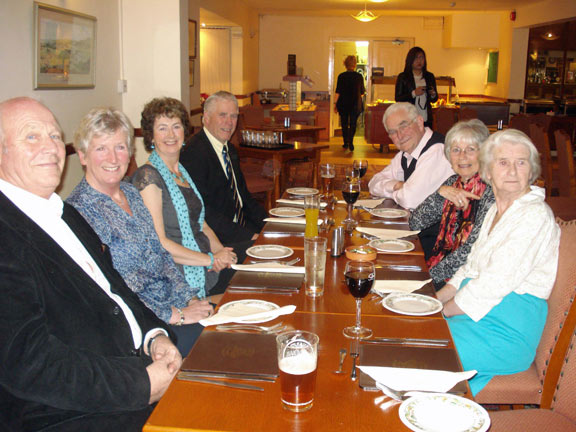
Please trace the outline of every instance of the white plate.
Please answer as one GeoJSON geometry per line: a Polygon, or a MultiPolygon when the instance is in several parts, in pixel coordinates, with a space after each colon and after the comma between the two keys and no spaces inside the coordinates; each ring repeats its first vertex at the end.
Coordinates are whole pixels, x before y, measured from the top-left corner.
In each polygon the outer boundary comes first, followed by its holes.
{"type": "Polygon", "coordinates": [[[403,315],[422,316],[434,314],[441,311],[443,307],[442,303],[438,300],[432,297],[424,295],[412,293],[392,293],[383,299],[382,304],[386,309],[403,315]]]}
{"type": "Polygon", "coordinates": [[[412,242],[398,239],[394,240],[375,239],[371,241],[370,240],[369,245],[381,252],[396,253],[400,253],[407,252],[412,250],[416,247],[412,242]]]}
{"type": "Polygon", "coordinates": [[[246,254],[251,257],[261,259],[276,259],[285,258],[291,256],[294,252],[291,248],[280,245],[261,245],[257,246],[252,246],[246,250],[246,254]]]}
{"type": "Polygon", "coordinates": [[[301,208],[287,207],[277,207],[279,208],[274,208],[269,210],[270,215],[278,217],[297,217],[304,216],[305,214],[305,210],[301,208]]]}
{"type": "Polygon", "coordinates": [[[486,432],[490,425],[490,417],[484,408],[472,400],[449,394],[430,393],[432,394],[419,394],[404,401],[399,408],[399,416],[403,423],[414,432],[486,432]]]}
{"type": "Polygon", "coordinates": [[[405,218],[409,214],[406,210],[400,209],[380,208],[376,208],[369,211],[372,216],[384,218],[389,218],[393,219],[398,218],[405,218]]]}
{"type": "MultiPolygon", "coordinates": [[[[261,300],[251,299],[245,299],[226,303],[220,307],[219,312],[224,312],[230,316],[244,316],[248,313],[258,313],[277,310],[279,306],[273,303],[261,300]]],[[[239,319],[232,321],[238,323],[255,323],[266,322],[274,319],[278,316],[273,312],[270,316],[262,317],[255,319],[248,319],[244,320],[239,318],[239,319]]]]}
{"type": "Polygon", "coordinates": [[[294,188],[290,188],[285,191],[288,193],[294,195],[305,196],[310,195],[314,195],[319,193],[319,190],[314,188],[298,187],[294,188]]]}

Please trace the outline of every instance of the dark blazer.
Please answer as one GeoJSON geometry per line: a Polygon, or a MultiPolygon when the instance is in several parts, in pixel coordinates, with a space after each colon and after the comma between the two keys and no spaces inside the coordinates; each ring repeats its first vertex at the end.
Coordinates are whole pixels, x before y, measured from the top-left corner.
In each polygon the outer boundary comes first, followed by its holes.
{"type": "Polygon", "coordinates": [[[205,205],[207,223],[214,231],[222,243],[227,245],[251,239],[254,234],[260,232],[264,225],[263,219],[267,217],[266,211],[252,196],[248,190],[245,179],[240,168],[238,154],[234,146],[228,143],[229,155],[237,182],[237,187],[243,203],[243,209],[246,220],[246,227],[241,226],[233,221],[235,212],[233,192],[229,186],[228,181],[218,157],[204,130],[202,130],[192,137],[190,141],[181,152],[180,161],[190,175],[201,194],[205,205]]]}
{"type": "MultiPolygon", "coordinates": [[[[415,91],[416,86],[413,74],[402,72],[397,77],[395,89],[395,102],[408,102],[414,105],[416,100],[412,95],[412,91],[415,91]]],[[[432,109],[430,104],[436,102],[438,99],[438,95],[435,78],[433,74],[427,71],[424,73],[424,77],[428,90],[431,86],[436,94],[434,98],[430,97],[429,91],[427,94],[427,98],[425,107],[428,114],[427,126],[432,124],[432,109]]]]}
{"type": "MultiPolygon", "coordinates": [[[[82,418],[96,413],[143,412],[149,411],[150,384],[146,369],[151,360],[135,350],[129,325],[119,307],[75,262],[53,239],[9,200],[4,194],[0,193],[0,276],[0,424],[8,425],[13,430],[38,430],[76,418],[82,418]]],[[[112,292],[121,296],[133,312],[144,336],[150,330],[157,327],[166,328],[165,324],[150,311],[127,286],[113,267],[109,250],[78,212],[68,204],[64,204],[63,218],[84,245],[110,283],[112,292]]],[[[54,430],[65,430],[64,426],[56,426],[54,430]]]]}

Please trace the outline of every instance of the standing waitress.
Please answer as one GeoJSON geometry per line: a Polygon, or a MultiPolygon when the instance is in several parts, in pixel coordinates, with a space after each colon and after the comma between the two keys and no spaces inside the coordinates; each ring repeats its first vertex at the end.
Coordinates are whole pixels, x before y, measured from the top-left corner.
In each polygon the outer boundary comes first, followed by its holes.
{"type": "Polygon", "coordinates": [[[343,148],[346,149],[354,150],[353,139],[356,131],[357,119],[363,109],[362,97],[365,93],[364,78],[360,73],[356,72],[357,61],[355,56],[351,55],[344,60],[346,71],[338,75],[337,86],[335,92],[335,112],[339,113],[341,121],[343,140],[344,141],[343,148]]]}
{"type": "Polygon", "coordinates": [[[409,50],[406,59],[404,71],[398,75],[395,90],[395,102],[408,102],[416,106],[419,113],[425,121],[424,126],[432,127],[432,114],[431,103],[436,102],[438,99],[435,77],[432,73],[427,71],[426,55],[423,49],[419,47],[414,47],[409,50]]]}

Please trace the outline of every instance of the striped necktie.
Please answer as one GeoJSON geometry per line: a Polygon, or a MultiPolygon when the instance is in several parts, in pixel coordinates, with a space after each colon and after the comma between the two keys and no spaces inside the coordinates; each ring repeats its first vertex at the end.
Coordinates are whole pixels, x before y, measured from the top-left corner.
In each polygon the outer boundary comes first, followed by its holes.
{"type": "Polygon", "coordinates": [[[225,170],[229,185],[233,194],[235,210],[235,216],[236,222],[244,227],[245,223],[242,206],[240,200],[237,189],[236,182],[232,167],[231,161],[229,156],[228,149],[225,143],[222,150],[222,155],[225,165],[225,170]]]}

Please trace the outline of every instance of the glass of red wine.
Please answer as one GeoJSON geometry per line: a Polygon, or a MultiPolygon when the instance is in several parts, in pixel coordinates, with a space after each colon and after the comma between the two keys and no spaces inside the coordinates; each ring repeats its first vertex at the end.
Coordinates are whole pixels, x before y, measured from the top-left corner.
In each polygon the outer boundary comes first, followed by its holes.
{"type": "Polygon", "coordinates": [[[368,165],[368,161],[363,159],[364,160],[354,160],[353,165],[353,167],[354,171],[358,173],[359,181],[361,184],[362,180],[360,180],[364,177],[367,171],[368,165]]]}
{"type": "Polygon", "coordinates": [[[342,192],[343,198],[346,202],[348,206],[348,213],[346,218],[343,222],[349,229],[355,227],[357,224],[356,220],[353,217],[353,204],[357,201],[360,194],[360,184],[357,182],[347,182],[343,184],[342,192]]]}
{"type": "Polygon", "coordinates": [[[372,336],[372,330],[361,326],[361,303],[363,298],[370,292],[375,278],[375,268],[373,263],[368,261],[350,261],[346,263],[345,274],[345,278],[347,286],[351,294],[355,297],[356,303],[356,322],[355,326],[346,327],[343,331],[344,336],[350,338],[366,338],[372,336]]]}

